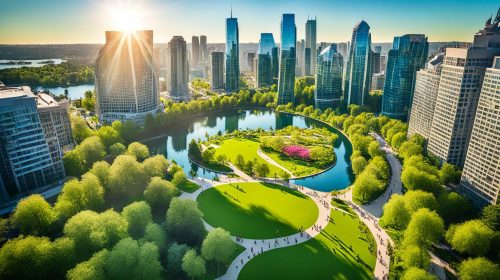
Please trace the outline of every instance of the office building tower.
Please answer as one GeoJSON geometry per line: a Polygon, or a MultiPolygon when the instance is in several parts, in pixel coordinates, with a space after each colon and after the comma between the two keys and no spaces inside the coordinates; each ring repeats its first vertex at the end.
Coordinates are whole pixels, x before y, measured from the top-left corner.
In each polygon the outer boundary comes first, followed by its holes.
{"type": "Polygon", "coordinates": [[[167,63],[167,92],[173,101],[180,102],[189,100],[189,68],[187,56],[187,46],[186,42],[182,36],[174,36],[168,44],[167,63]]]}
{"type": "Polygon", "coordinates": [[[272,50],[272,71],[273,83],[276,84],[277,84],[278,80],[280,66],[279,62],[279,58],[280,50],[278,47],[274,47],[272,50]]]}
{"type": "Polygon", "coordinates": [[[497,204],[499,195],[500,185],[500,124],[499,120],[500,116],[500,56],[496,56],[494,60],[493,66],[486,70],[480,96],[479,97],[477,108],[461,180],[460,189],[471,197],[478,205],[497,204]]]}
{"type": "Polygon", "coordinates": [[[349,60],[350,44],[349,42],[345,43],[337,43],[337,51],[342,55],[344,63],[343,68],[344,71],[343,76],[345,76],[348,60],[349,60]]]}
{"type": "Polygon", "coordinates": [[[281,43],[278,85],[278,104],[286,104],[290,102],[294,102],[295,67],[296,61],[296,35],[295,14],[283,14],[281,25],[281,43]]]}
{"type": "Polygon", "coordinates": [[[387,68],[387,56],[382,56],[381,54],[380,59],[380,71],[382,72],[386,72],[387,68]]]}
{"type": "MultiPolygon", "coordinates": [[[[52,120],[48,120],[44,111],[44,126],[42,122],[37,107],[36,98],[29,87],[7,87],[0,83],[0,200],[4,202],[34,193],[43,191],[50,187],[54,187],[66,177],[62,161],[62,153],[58,140],[58,136],[63,140],[65,131],[61,130],[61,136],[57,134],[57,130],[62,127],[54,128],[59,125],[52,120]],[[51,147],[47,142],[46,134],[50,137],[51,147]],[[46,132],[44,128],[50,128],[46,132]]],[[[60,124],[63,126],[68,124],[60,124]]]]}
{"type": "Polygon", "coordinates": [[[382,114],[391,118],[406,120],[412,102],[415,83],[416,72],[425,66],[427,60],[428,48],[427,36],[420,34],[411,34],[394,38],[393,47],[389,52],[387,69],[382,102],[382,114]]]}
{"type": "Polygon", "coordinates": [[[370,55],[371,63],[370,61],[371,67],[371,71],[372,75],[375,74],[379,73],[381,72],[380,67],[380,53],[376,52],[371,52],[370,55]]]}
{"type": "Polygon", "coordinates": [[[426,68],[418,71],[415,81],[415,90],[413,94],[413,102],[412,104],[408,122],[408,136],[412,136],[414,134],[419,134],[428,140],[432,124],[432,119],[434,115],[434,110],[439,87],[439,81],[441,73],[441,66],[443,62],[444,52],[433,57],[427,64],[426,68]]]}
{"type": "Polygon", "coordinates": [[[428,151],[441,160],[463,168],[464,162],[471,133],[484,75],[486,69],[492,66],[494,56],[500,56],[500,11],[494,21],[488,20],[484,29],[475,34],[472,47],[464,48],[447,48],[442,68],[439,88],[428,146],[428,151]]]}
{"type": "Polygon", "coordinates": [[[342,95],[342,85],[343,59],[341,54],[337,53],[337,46],[333,43],[332,45],[324,49],[317,58],[317,66],[315,78],[315,90],[314,94],[315,102],[315,107],[323,110],[329,108],[333,109],[339,106],[342,95]]]}
{"type": "Polygon", "coordinates": [[[386,77],[384,72],[379,73],[373,74],[372,79],[371,90],[383,90],[386,77]]]}
{"type": "Polygon", "coordinates": [[[305,40],[303,39],[296,42],[296,54],[297,58],[296,65],[296,76],[304,76],[305,74],[305,58],[306,60],[305,53],[305,40]]]}
{"type": "Polygon", "coordinates": [[[374,48],[375,52],[380,54],[382,50],[382,47],[380,46],[375,46],[374,48]]]}
{"type": "Polygon", "coordinates": [[[200,58],[200,41],[198,36],[192,36],[191,51],[191,59],[190,64],[194,66],[197,65],[198,65],[200,58]]]}
{"type": "Polygon", "coordinates": [[[237,18],[233,18],[231,13],[231,17],[226,19],[226,68],[225,72],[226,77],[225,82],[226,92],[230,93],[233,92],[237,92],[239,89],[240,69],[239,66],[239,30],[237,18]]]}
{"type": "Polygon", "coordinates": [[[311,61],[312,57],[311,54],[312,50],[309,48],[305,48],[304,51],[304,68],[303,73],[304,76],[308,76],[312,75],[311,72],[311,67],[312,63],[311,61]]]}
{"type": "Polygon", "coordinates": [[[428,62],[426,68],[418,71],[416,77],[415,88],[413,96],[413,100],[411,110],[409,115],[408,130],[408,136],[415,134],[419,134],[428,140],[433,118],[439,86],[441,67],[444,57],[444,53],[435,56],[428,62]]]}
{"type": "Polygon", "coordinates": [[[253,73],[254,73],[254,61],[256,57],[256,54],[254,52],[251,52],[247,53],[247,64],[250,72],[253,73]]]}
{"type": "Polygon", "coordinates": [[[317,24],[316,19],[308,19],[305,26],[306,40],[306,44],[305,49],[309,48],[310,49],[307,61],[311,63],[310,64],[309,67],[305,69],[305,75],[307,76],[316,74],[315,73],[316,68],[317,46],[317,24]]]}
{"type": "Polygon", "coordinates": [[[224,53],[222,52],[215,52],[215,51],[211,53],[211,76],[210,74],[211,88],[213,90],[219,90],[224,89],[224,53]]]}
{"type": "Polygon", "coordinates": [[[257,61],[257,72],[256,79],[257,87],[267,87],[273,85],[273,60],[279,60],[273,56],[273,52],[276,48],[276,46],[272,33],[261,33],[261,37],[259,43],[259,47],[257,61]]]}
{"type": "Polygon", "coordinates": [[[110,123],[116,120],[131,120],[142,123],[146,114],[154,114],[158,111],[159,101],[158,79],[155,69],[153,59],[153,31],[148,30],[131,33],[124,33],[116,31],[106,31],[106,42],[99,52],[95,65],[96,111],[101,122],[110,123]]]}
{"type": "Polygon", "coordinates": [[[74,148],[74,143],[72,135],[71,125],[69,116],[71,104],[65,99],[58,102],[50,95],[40,92],[35,95],[40,119],[52,156],[55,161],[59,161],[62,157],[64,151],[68,151],[74,148]]]}
{"type": "Polygon", "coordinates": [[[207,38],[205,35],[201,35],[200,38],[200,52],[199,56],[201,61],[204,62],[201,64],[204,64],[208,62],[208,53],[207,38]]]}
{"type": "Polygon", "coordinates": [[[344,102],[346,106],[353,104],[364,105],[365,98],[369,91],[371,84],[371,70],[370,63],[371,41],[370,26],[364,21],[360,21],[353,29],[349,59],[346,72],[344,91],[344,102]]]}

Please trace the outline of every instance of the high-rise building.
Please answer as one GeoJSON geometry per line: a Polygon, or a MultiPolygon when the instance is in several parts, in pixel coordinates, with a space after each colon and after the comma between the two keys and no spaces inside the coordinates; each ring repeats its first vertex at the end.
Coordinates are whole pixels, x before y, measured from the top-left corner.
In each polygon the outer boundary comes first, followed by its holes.
{"type": "Polygon", "coordinates": [[[382,73],[377,73],[372,75],[372,79],[371,90],[383,90],[386,77],[385,74],[385,72],[380,72],[382,73]]]}
{"type": "Polygon", "coordinates": [[[226,19],[226,77],[225,82],[226,92],[237,92],[239,89],[240,69],[239,66],[239,30],[237,18],[233,18],[231,13],[231,17],[226,19]]]}
{"type": "Polygon", "coordinates": [[[277,60],[277,56],[275,59],[273,56],[273,50],[276,49],[276,46],[272,33],[261,33],[261,37],[259,43],[259,47],[257,61],[257,72],[256,79],[257,87],[267,87],[272,85],[273,81],[273,59],[277,60]]]}
{"type": "Polygon", "coordinates": [[[205,35],[201,35],[200,38],[200,54],[199,56],[201,61],[205,63],[208,62],[208,53],[207,38],[205,35]]]}
{"type": "MultiPolygon", "coordinates": [[[[29,87],[7,87],[0,83],[0,201],[4,202],[27,195],[34,192],[40,192],[61,182],[65,175],[62,159],[62,152],[60,148],[65,143],[59,143],[58,140],[66,141],[65,137],[66,133],[63,127],[69,125],[69,121],[61,118],[52,120],[46,117],[52,115],[47,112],[48,108],[41,108],[44,118],[43,124],[37,107],[36,98],[29,87]],[[58,120],[65,123],[56,124],[58,120]]],[[[46,107],[42,103],[40,107],[46,107]]]]}
{"type": "Polygon", "coordinates": [[[311,62],[312,57],[311,54],[312,50],[311,49],[306,47],[303,52],[303,61],[304,59],[303,65],[304,63],[303,71],[303,75],[306,76],[310,76],[311,74],[311,68],[312,60],[311,62]]]}
{"type": "Polygon", "coordinates": [[[408,130],[408,136],[415,134],[419,134],[428,140],[435,108],[436,100],[438,93],[441,69],[442,61],[443,63],[444,53],[437,55],[428,62],[426,68],[418,71],[416,77],[415,88],[413,96],[413,100],[411,110],[409,115],[408,130]]]}
{"type": "Polygon", "coordinates": [[[219,90],[224,89],[224,53],[222,52],[217,52],[215,51],[211,53],[211,76],[210,74],[211,80],[211,89],[214,90],[219,90]]]}
{"type": "Polygon", "coordinates": [[[189,100],[189,68],[187,56],[187,46],[186,42],[182,36],[174,36],[168,44],[167,63],[167,92],[173,101],[180,102],[189,100]]]}
{"type": "Polygon", "coordinates": [[[297,40],[296,47],[297,60],[296,63],[296,76],[304,76],[305,74],[305,40],[303,39],[298,41],[297,40]]]}
{"type": "Polygon", "coordinates": [[[380,71],[382,72],[386,72],[387,68],[387,56],[385,56],[381,55],[380,58],[380,71]]]}
{"type": "Polygon", "coordinates": [[[40,92],[35,95],[40,119],[46,138],[50,150],[54,161],[59,161],[62,157],[64,151],[68,151],[74,148],[74,143],[72,135],[71,125],[69,116],[70,104],[66,98],[58,102],[50,95],[40,92]]]}
{"type": "Polygon", "coordinates": [[[380,53],[376,52],[371,52],[370,55],[371,63],[370,61],[371,67],[371,71],[372,75],[375,74],[380,73],[380,53]]]}
{"type": "Polygon", "coordinates": [[[110,123],[116,120],[131,120],[142,123],[146,114],[154,114],[158,111],[159,101],[158,76],[157,78],[153,58],[153,31],[147,30],[130,33],[124,33],[116,31],[106,31],[106,43],[100,51],[95,64],[96,112],[101,122],[110,123]]]}
{"type": "Polygon", "coordinates": [[[500,123],[500,58],[498,55],[494,60],[493,66],[486,70],[480,96],[479,97],[476,113],[462,175],[460,189],[467,194],[480,205],[491,204],[497,204],[499,196],[500,186],[500,123]]]}
{"type": "Polygon", "coordinates": [[[192,66],[198,65],[198,64],[200,60],[200,40],[198,36],[192,36],[191,51],[191,60],[190,62],[192,66]]]}
{"type": "Polygon", "coordinates": [[[337,46],[333,44],[323,50],[317,58],[317,67],[315,77],[315,85],[316,85],[314,94],[315,100],[315,107],[323,110],[329,108],[333,109],[339,106],[342,95],[342,83],[343,61],[341,54],[337,53],[337,46]]]}
{"type": "Polygon", "coordinates": [[[317,24],[316,19],[308,19],[305,26],[306,42],[305,49],[309,48],[311,52],[307,56],[306,62],[310,62],[309,67],[305,68],[305,72],[304,75],[309,76],[315,74],[316,67],[317,47],[317,24]]]}
{"type": "Polygon", "coordinates": [[[425,66],[427,60],[428,48],[427,36],[420,34],[410,34],[394,38],[393,47],[389,52],[387,69],[382,102],[382,114],[391,118],[406,120],[411,104],[415,83],[416,72],[425,66]]]}
{"type": "Polygon", "coordinates": [[[295,14],[283,14],[281,24],[281,42],[280,59],[278,85],[278,104],[286,104],[290,102],[294,102],[295,67],[296,61],[296,35],[295,14]]]}
{"type": "Polygon", "coordinates": [[[253,52],[248,52],[247,55],[247,64],[249,68],[249,70],[252,74],[254,71],[254,61],[256,57],[256,54],[253,52]]]}
{"type": "Polygon", "coordinates": [[[353,104],[364,105],[364,101],[369,91],[371,84],[371,70],[370,63],[371,41],[370,26],[364,21],[360,21],[353,29],[350,52],[346,73],[344,91],[344,102],[346,106],[353,104]]]}
{"type": "Polygon", "coordinates": [[[374,48],[376,53],[377,53],[381,54],[382,48],[381,46],[375,46],[374,48]]]}
{"type": "Polygon", "coordinates": [[[442,160],[457,166],[463,167],[468,146],[485,71],[485,69],[491,67],[494,57],[500,55],[500,11],[494,21],[488,20],[484,29],[475,34],[472,47],[464,48],[447,48],[441,72],[440,82],[431,131],[429,136],[428,151],[442,160]]]}

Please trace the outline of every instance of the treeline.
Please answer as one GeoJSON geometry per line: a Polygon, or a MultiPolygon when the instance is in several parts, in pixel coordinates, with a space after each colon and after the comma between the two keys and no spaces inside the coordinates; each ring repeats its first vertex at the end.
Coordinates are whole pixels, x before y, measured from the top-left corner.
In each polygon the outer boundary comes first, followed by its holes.
{"type": "Polygon", "coordinates": [[[75,62],[69,61],[58,64],[50,64],[39,67],[27,67],[4,69],[0,70],[0,81],[7,85],[28,85],[32,87],[39,86],[50,87],[83,84],[94,84],[94,70],[92,65],[87,65],[75,62]]]}

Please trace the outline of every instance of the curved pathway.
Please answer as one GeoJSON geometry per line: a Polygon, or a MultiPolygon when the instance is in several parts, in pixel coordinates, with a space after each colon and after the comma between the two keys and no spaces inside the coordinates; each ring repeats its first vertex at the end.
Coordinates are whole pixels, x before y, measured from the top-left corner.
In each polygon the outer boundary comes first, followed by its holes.
{"type": "Polygon", "coordinates": [[[295,178],[294,174],[290,171],[281,165],[266,154],[259,149],[258,148],[257,154],[263,159],[270,164],[271,164],[281,169],[289,174],[291,179],[295,178]]]}

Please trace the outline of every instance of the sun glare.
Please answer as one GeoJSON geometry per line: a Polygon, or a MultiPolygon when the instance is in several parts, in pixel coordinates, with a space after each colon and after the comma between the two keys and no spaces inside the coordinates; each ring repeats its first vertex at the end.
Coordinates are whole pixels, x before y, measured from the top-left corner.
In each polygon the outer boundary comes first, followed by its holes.
{"type": "Polygon", "coordinates": [[[129,32],[135,31],[141,27],[140,18],[138,12],[128,8],[121,8],[115,10],[111,12],[111,19],[114,27],[120,30],[120,31],[129,32]]]}

